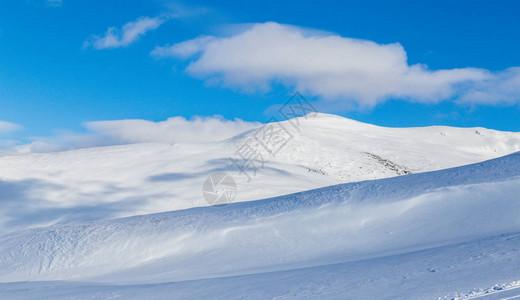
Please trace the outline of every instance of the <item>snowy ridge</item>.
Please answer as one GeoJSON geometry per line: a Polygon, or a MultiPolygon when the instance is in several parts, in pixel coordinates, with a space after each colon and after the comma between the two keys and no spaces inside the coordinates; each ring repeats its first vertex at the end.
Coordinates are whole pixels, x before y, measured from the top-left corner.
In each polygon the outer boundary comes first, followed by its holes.
{"type": "MultiPolygon", "coordinates": [[[[493,285],[511,275],[508,270],[520,266],[512,257],[518,256],[520,221],[520,152],[508,156],[472,165],[445,170],[334,186],[270,199],[232,204],[222,207],[206,207],[105,221],[82,225],[56,226],[13,233],[0,237],[0,280],[4,282],[31,280],[71,280],[125,283],[129,289],[136,288],[131,284],[179,282],[210,280],[208,290],[222,291],[232,285],[228,277],[240,278],[235,283],[251,280],[272,281],[289,272],[294,276],[305,276],[310,284],[320,282],[319,277],[326,270],[340,272],[345,279],[334,279],[342,288],[322,293],[340,293],[341,298],[356,294],[353,284],[366,285],[352,279],[345,268],[356,268],[356,277],[383,281],[373,273],[381,272],[383,277],[388,267],[385,262],[397,260],[392,276],[402,273],[407,279],[416,276],[437,276],[436,273],[457,274],[474,271],[466,265],[468,257],[460,258],[460,247],[466,248],[463,253],[475,253],[472,259],[482,266],[495,265],[485,279],[466,281],[461,278],[448,278],[457,281],[462,291],[493,285]],[[425,267],[424,274],[413,266],[425,267]],[[431,266],[424,266],[426,260],[431,266]]],[[[454,290],[430,291],[414,287],[418,296],[444,296],[454,290]]],[[[285,289],[297,293],[299,284],[289,280],[285,289]]],[[[192,288],[193,282],[179,285],[192,288]]],[[[508,277],[507,283],[519,279],[508,277]]],[[[442,281],[445,277],[434,277],[442,281]]]]}

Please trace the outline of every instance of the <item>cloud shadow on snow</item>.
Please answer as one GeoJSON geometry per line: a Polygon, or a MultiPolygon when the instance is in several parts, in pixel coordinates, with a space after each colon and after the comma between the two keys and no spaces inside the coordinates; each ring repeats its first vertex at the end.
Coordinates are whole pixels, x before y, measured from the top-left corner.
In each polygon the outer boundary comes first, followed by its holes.
{"type": "MultiPolygon", "coordinates": [[[[43,191],[50,190],[56,191],[65,190],[65,187],[39,179],[27,179],[16,181],[6,181],[0,180],[0,233],[31,227],[36,227],[54,224],[68,224],[93,221],[115,217],[123,212],[132,210],[144,203],[143,199],[133,198],[129,198],[122,201],[107,203],[103,203],[81,204],[70,207],[58,207],[59,204],[45,200],[36,196],[42,194],[43,191]]],[[[101,194],[109,194],[117,192],[118,188],[113,186],[101,194]]],[[[65,206],[66,202],[60,204],[65,206]]]]}

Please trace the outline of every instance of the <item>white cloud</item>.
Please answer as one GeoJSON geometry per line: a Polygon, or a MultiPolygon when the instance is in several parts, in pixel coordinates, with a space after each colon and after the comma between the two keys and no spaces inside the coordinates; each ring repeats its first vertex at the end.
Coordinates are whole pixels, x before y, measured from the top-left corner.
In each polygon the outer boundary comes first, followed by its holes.
{"type": "Polygon", "coordinates": [[[400,44],[379,44],[371,41],[348,38],[328,33],[312,31],[291,26],[270,22],[251,26],[241,32],[225,37],[205,36],[164,47],[157,47],[151,54],[157,57],[166,57],[193,58],[186,70],[190,75],[229,87],[250,91],[268,91],[273,83],[279,83],[295,89],[305,94],[318,96],[327,100],[348,100],[361,106],[369,107],[390,98],[396,98],[419,102],[436,102],[464,95],[463,101],[476,101],[480,97],[487,100],[478,100],[489,104],[491,97],[500,101],[518,101],[517,91],[519,86],[516,68],[496,75],[485,69],[466,68],[439,70],[430,70],[423,64],[408,65],[406,52],[400,44]],[[500,86],[496,92],[493,86],[500,86]]]}
{"type": "Polygon", "coordinates": [[[22,126],[9,122],[4,121],[0,121],[0,134],[5,133],[7,133],[15,131],[22,129],[22,126]]]}
{"type": "Polygon", "coordinates": [[[115,48],[127,46],[136,41],[149,31],[156,29],[167,20],[171,16],[159,16],[154,18],[146,17],[141,17],[134,21],[126,23],[121,29],[114,27],[109,27],[104,36],[91,36],[84,44],[85,47],[91,46],[96,49],[115,48]]]}
{"type": "Polygon", "coordinates": [[[474,83],[470,88],[468,88],[458,100],[460,103],[481,104],[490,104],[492,105],[502,103],[511,105],[520,103],[520,67],[513,67],[496,73],[488,79],[474,83]]]}
{"type": "Polygon", "coordinates": [[[156,47],[151,53],[151,55],[160,58],[171,56],[181,57],[184,58],[188,58],[194,55],[200,53],[204,49],[206,45],[216,40],[216,38],[211,36],[203,36],[196,39],[183,42],[170,46],[160,47],[156,47]]]}
{"type": "Polygon", "coordinates": [[[14,154],[18,151],[15,151],[16,148],[19,143],[19,141],[13,140],[4,140],[0,139],[0,155],[14,154]]]}
{"type": "Polygon", "coordinates": [[[227,139],[241,133],[259,127],[261,123],[244,121],[240,119],[227,120],[219,116],[207,117],[197,117],[188,120],[182,117],[173,117],[164,121],[156,122],[138,119],[88,122],[84,124],[88,132],[83,134],[67,131],[58,131],[53,136],[29,138],[33,141],[28,144],[21,144],[17,141],[0,141],[0,155],[11,154],[52,152],[91,147],[153,142],[170,144],[185,143],[198,143],[213,142],[227,139]]]}
{"type": "Polygon", "coordinates": [[[238,119],[232,120],[226,120],[220,117],[217,116],[213,117],[196,117],[190,120],[180,117],[173,117],[161,122],[155,122],[144,120],[131,120],[103,121],[89,122],[85,124],[86,128],[102,136],[110,138],[119,143],[157,142],[172,143],[188,143],[211,142],[223,140],[246,131],[257,127],[261,123],[252,122],[248,122],[238,119]]]}
{"type": "MultiPolygon", "coordinates": [[[[22,126],[9,122],[4,121],[0,121],[0,136],[3,135],[11,133],[19,130],[23,128],[22,126]]],[[[19,141],[10,139],[8,140],[4,139],[0,139],[0,155],[9,153],[12,151],[7,151],[12,148],[19,144],[19,141]]]]}

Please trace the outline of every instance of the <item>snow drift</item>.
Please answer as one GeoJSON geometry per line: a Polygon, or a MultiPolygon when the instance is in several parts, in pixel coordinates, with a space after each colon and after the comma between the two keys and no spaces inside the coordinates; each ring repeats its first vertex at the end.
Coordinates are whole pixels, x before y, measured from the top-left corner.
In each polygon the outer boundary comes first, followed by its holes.
{"type": "MultiPolygon", "coordinates": [[[[195,295],[208,297],[207,291],[225,293],[232,287],[236,298],[247,295],[241,284],[251,286],[255,280],[271,282],[271,286],[257,287],[258,295],[281,294],[298,298],[298,292],[307,291],[316,297],[384,294],[389,282],[399,277],[408,294],[430,298],[465,289],[478,288],[477,284],[493,285],[498,280],[518,280],[514,275],[520,264],[517,247],[520,243],[520,153],[476,164],[438,171],[339,185],[263,200],[231,204],[223,207],[203,207],[78,225],[54,226],[11,233],[0,237],[0,282],[70,280],[119,284],[106,289],[111,293],[119,289],[124,294],[139,288],[135,284],[158,284],[164,295],[195,295]],[[320,291],[321,278],[327,274],[336,274],[341,277],[331,279],[339,286],[320,291]],[[491,265],[485,277],[468,281],[465,276],[474,276],[479,267],[491,265]],[[416,286],[423,276],[431,276],[427,287],[416,286]],[[293,281],[297,276],[309,285],[301,288],[302,283],[293,281]],[[355,290],[362,286],[371,290],[363,294],[355,290]],[[452,281],[449,287],[439,283],[448,279],[452,281]],[[206,286],[199,291],[194,287],[197,283],[206,286]],[[356,275],[347,272],[348,268],[355,268],[356,275]],[[179,283],[173,288],[169,282],[179,283]],[[288,282],[277,282],[286,277],[288,282]]],[[[23,288],[36,289],[45,283],[23,284],[23,288]]],[[[14,285],[5,283],[0,288],[8,291],[14,285]]],[[[79,285],[60,283],[80,289],[79,285]]]]}

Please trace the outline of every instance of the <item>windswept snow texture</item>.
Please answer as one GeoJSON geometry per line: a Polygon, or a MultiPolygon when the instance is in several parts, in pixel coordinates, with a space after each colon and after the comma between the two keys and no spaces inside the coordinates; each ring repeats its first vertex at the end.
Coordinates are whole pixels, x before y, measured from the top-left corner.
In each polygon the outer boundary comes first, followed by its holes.
{"type": "Polygon", "coordinates": [[[200,192],[204,181],[212,173],[225,172],[234,177],[239,187],[235,202],[263,199],[342,183],[391,177],[406,174],[437,170],[479,162],[520,151],[520,133],[502,132],[480,128],[427,127],[423,128],[384,128],[326,114],[311,114],[304,117],[280,122],[294,137],[273,157],[270,153],[263,152],[264,168],[258,170],[250,182],[231,162],[229,158],[241,158],[235,153],[255,135],[255,131],[246,132],[226,141],[196,144],[137,144],[42,154],[30,154],[0,157],[0,232],[7,232],[58,224],[77,224],[99,220],[207,206],[200,192]]]}
{"type": "Polygon", "coordinates": [[[59,225],[10,233],[0,236],[0,287],[0,298],[22,298],[43,297],[57,299],[85,298],[192,299],[427,299],[472,293],[478,289],[520,280],[520,152],[504,157],[476,164],[438,171],[333,186],[264,200],[236,203],[220,207],[200,207],[163,213],[102,221],[80,225],[59,225]]]}

